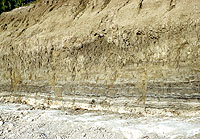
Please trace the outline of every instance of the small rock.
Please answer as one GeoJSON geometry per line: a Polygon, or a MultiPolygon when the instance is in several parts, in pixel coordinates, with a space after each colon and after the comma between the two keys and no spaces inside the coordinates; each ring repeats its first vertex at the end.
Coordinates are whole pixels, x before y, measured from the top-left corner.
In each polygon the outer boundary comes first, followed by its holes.
{"type": "Polygon", "coordinates": [[[41,138],[46,139],[47,137],[48,136],[44,133],[41,133],[40,136],[41,138]]]}
{"type": "Polygon", "coordinates": [[[34,118],[31,118],[31,117],[27,119],[27,122],[33,122],[34,120],[34,118]]]}
{"type": "Polygon", "coordinates": [[[0,121],[0,126],[1,126],[5,123],[3,121],[0,121]]]}
{"type": "Polygon", "coordinates": [[[58,136],[56,136],[56,139],[62,139],[62,137],[58,136]]]}
{"type": "Polygon", "coordinates": [[[12,123],[8,123],[8,129],[12,129],[14,126],[12,123]]]}
{"type": "Polygon", "coordinates": [[[83,137],[86,137],[86,133],[83,133],[83,137]]]}

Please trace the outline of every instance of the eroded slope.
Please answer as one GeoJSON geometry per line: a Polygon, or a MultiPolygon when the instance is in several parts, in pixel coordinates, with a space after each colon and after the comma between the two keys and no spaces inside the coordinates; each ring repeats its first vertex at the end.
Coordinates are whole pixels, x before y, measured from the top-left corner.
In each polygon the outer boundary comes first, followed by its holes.
{"type": "MultiPolygon", "coordinates": [[[[19,8],[7,13],[3,13],[0,17],[0,31],[0,69],[1,91],[6,92],[16,92],[43,93],[50,95],[52,91],[58,97],[70,95],[93,96],[98,100],[98,96],[105,96],[113,98],[122,97],[132,98],[141,96],[136,102],[144,101],[147,92],[147,104],[150,104],[152,100],[156,101],[157,105],[162,107],[160,103],[165,100],[174,106],[185,108],[182,103],[185,99],[197,102],[196,109],[199,109],[200,79],[200,20],[199,16],[200,12],[200,4],[199,0],[154,0],[146,0],[142,1],[132,0],[81,0],[77,1],[71,0],[41,0],[41,1],[28,7],[19,8]],[[182,104],[173,104],[179,100],[182,104]]],[[[127,100],[126,105],[133,101],[127,100]]],[[[112,101],[108,100],[109,106],[112,101]]]]}

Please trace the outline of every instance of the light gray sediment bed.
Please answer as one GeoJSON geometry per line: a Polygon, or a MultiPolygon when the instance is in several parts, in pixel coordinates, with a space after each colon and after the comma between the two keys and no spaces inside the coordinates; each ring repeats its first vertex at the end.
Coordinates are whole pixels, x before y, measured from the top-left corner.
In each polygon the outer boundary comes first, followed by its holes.
{"type": "Polygon", "coordinates": [[[183,97],[180,98],[174,95],[176,97],[164,96],[166,97],[159,96],[159,98],[152,95],[147,95],[147,98],[145,104],[137,103],[138,98],[139,96],[121,96],[113,97],[104,95],[106,94],[96,96],[95,94],[90,94],[84,95],[79,93],[73,94],[68,94],[64,93],[60,96],[55,95],[54,92],[41,93],[39,92],[35,93],[19,92],[0,92],[0,101],[3,102],[20,103],[27,104],[31,105],[35,107],[47,108],[60,109],[66,109],[70,108],[75,109],[84,109],[93,111],[108,111],[116,113],[137,114],[144,115],[171,116],[175,115],[189,116],[193,116],[200,114],[200,104],[197,93],[195,97],[191,98],[191,96],[183,98],[183,97]]]}

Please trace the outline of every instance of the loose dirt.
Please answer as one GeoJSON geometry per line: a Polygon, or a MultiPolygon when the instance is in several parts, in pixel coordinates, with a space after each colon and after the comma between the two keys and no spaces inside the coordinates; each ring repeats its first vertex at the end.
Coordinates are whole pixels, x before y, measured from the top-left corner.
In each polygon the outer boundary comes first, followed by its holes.
{"type": "Polygon", "coordinates": [[[125,139],[123,138],[132,139],[141,139],[170,138],[181,139],[185,138],[198,139],[200,138],[200,117],[154,117],[150,116],[146,117],[142,117],[130,115],[117,114],[100,112],[92,112],[81,110],[68,110],[64,111],[60,110],[44,109],[44,110],[35,108],[31,106],[18,104],[0,104],[0,139],[68,139],[66,138],[75,139],[125,139]]]}

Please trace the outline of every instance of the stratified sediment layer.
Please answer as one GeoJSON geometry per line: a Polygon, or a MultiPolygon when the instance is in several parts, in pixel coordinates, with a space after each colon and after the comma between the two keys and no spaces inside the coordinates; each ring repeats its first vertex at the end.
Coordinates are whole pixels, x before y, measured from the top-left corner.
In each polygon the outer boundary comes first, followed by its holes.
{"type": "Polygon", "coordinates": [[[0,88],[1,96],[33,96],[36,98],[43,94],[52,98],[61,98],[66,101],[68,97],[81,98],[76,100],[84,103],[90,97],[91,103],[98,102],[97,104],[103,103],[109,99],[109,106],[123,106],[122,101],[125,101],[126,106],[130,105],[131,108],[137,106],[144,106],[139,102],[146,102],[146,106],[154,108],[194,109],[199,111],[200,103],[200,21],[199,15],[200,11],[200,0],[171,0],[167,1],[159,0],[154,1],[150,0],[146,0],[139,2],[136,0],[101,0],[43,0],[27,7],[19,8],[7,13],[0,14],[0,88]],[[116,101],[119,97],[120,101],[116,101]]]}

